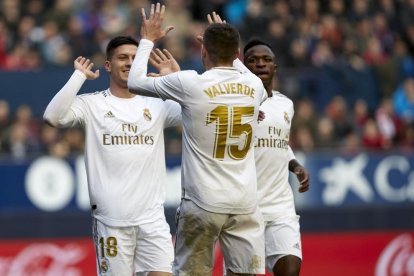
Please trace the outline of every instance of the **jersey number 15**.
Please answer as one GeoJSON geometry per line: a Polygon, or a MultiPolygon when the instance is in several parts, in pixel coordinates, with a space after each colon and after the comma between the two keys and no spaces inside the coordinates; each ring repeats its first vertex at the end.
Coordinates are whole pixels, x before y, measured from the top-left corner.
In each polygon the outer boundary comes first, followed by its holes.
{"type": "Polygon", "coordinates": [[[227,151],[230,157],[235,160],[243,160],[249,151],[252,138],[252,127],[249,123],[242,124],[242,117],[252,117],[254,114],[254,107],[249,106],[247,107],[239,107],[235,106],[231,107],[222,105],[217,107],[207,114],[207,124],[216,123],[215,139],[213,157],[216,159],[223,160],[227,151]],[[229,139],[238,139],[238,143],[229,143],[229,139]]]}

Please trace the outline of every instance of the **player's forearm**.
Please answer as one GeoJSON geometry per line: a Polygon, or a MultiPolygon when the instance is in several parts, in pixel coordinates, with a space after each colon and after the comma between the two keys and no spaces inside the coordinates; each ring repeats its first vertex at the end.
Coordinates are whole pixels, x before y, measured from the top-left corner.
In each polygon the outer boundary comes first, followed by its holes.
{"type": "Polygon", "coordinates": [[[81,71],[75,70],[71,77],[68,81],[62,88],[53,98],[48,105],[44,113],[43,118],[44,120],[53,126],[61,126],[66,124],[66,121],[70,120],[70,118],[64,118],[69,116],[71,116],[70,107],[77,94],[85,81],[86,77],[81,71]]]}
{"type": "Polygon", "coordinates": [[[155,97],[159,97],[155,92],[154,85],[154,81],[152,77],[147,77],[147,69],[149,57],[154,45],[152,41],[145,39],[141,39],[139,45],[138,49],[130,70],[128,78],[128,88],[132,93],[141,95],[155,97]]]}

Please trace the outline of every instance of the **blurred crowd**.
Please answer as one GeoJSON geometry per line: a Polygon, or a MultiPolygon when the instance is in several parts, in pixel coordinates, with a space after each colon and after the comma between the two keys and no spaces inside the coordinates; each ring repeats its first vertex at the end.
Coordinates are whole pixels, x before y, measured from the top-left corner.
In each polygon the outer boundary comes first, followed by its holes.
{"type": "MultiPolygon", "coordinates": [[[[336,150],[346,153],[354,153],[363,150],[398,150],[405,151],[414,149],[414,0],[207,0],[163,0],[167,7],[165,24],[175,26],[175,30],[159,46],[170,50],[183,69],[203,70],[199,55],[199,46],[194,36],[201,34],[206,24],[205,15],[215,10],[228,22],[236,25],[240,31],[243,45],[252,37],[259,37],[268,42],[275,51],[278,69],[275,87],[295,102],[295,116],[292,122],[291,145],[293,149],[308,152],[316,150],[336,150]]],[[[0,0],[0,71],[34,71],[73,67],[73,59],[80,55],[90,57],[98,67],[102,67],[105,60],[104,52],[107,42],[116,35],[131,35],[139,39],[140,9],[149,5],[152,1],[140,0],[0,0]]],[[[64,157],[82,152],[84,134],[81,129],[56,130],[43,123],[40,118],[32,115],[30,105],[22,103],[12,115],[6,101],[0,99],[0,153],[7,154],[20,158],[29,154],[48,153],[64,157]]],[[[180,129],[167,130],[166,154],[179,155],[181,151],[180,129]]]]}

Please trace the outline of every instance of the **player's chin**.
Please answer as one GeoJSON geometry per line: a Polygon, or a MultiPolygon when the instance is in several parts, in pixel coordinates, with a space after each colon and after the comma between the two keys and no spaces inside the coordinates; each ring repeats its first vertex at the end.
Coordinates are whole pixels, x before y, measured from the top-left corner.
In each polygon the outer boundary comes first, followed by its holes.
{"type": "Polygon", "coordinates": [[[272,77],[268,74],[267,74],[261,73],[263,74],[257,74],[258,77],[263,81],[267,81],[272,77]]]}

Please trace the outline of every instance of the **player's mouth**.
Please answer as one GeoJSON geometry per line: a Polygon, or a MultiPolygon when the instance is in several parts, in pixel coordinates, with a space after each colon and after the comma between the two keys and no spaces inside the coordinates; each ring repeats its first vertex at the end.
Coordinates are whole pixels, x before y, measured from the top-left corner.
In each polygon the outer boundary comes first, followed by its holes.
{"type": "Polygon", "coordinates": [[[259,77],[265,77],[269,76],[269,72],[267,71],[258,71],[253,73],[259,77]]]}

